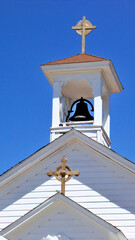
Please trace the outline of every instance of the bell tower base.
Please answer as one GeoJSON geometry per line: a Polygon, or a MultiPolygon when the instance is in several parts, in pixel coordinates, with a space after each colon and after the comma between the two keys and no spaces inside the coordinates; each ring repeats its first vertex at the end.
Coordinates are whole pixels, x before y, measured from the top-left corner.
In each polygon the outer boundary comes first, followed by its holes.
{"type": "Polygon", "coordinates": [[[54,127],[50,128],[51,132],[50,139],[50,141],[52,141],[74,128],[75,129],[81,132],[89,137],[94,140],[106,146],[106,147],[110,147],[111,143],[111,142],[103,127],[99,125],[91,125],[90,122],[86,121],[88,122],[83,122],[83,125],[82,122],[73,122],[61,123],[59,127],[54,127]]]}

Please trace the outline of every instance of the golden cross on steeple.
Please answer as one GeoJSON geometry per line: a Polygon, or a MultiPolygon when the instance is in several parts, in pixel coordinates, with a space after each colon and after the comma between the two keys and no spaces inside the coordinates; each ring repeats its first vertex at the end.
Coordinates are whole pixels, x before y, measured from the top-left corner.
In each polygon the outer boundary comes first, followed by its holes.
{"type": "Polygon", "coordinates": [[[65,194],[65,182],[66,182],[72,178],[70,177],[74,176],[72,175],[79,176],[80,172],[78,170],[74,171],[72,171],[72,169],[67,165],[66,164],[67,160],[64,156],[61,160],[62,164],[58,167],[57,167],[55,171],[51,171],[51,170],[47,172],[47,175],[50,177],[54,175],[58,181],[59,180],[61,183],[61,192],[64,196],[65,194]],[[66,170],[67,168],[67,172],[66,170]]]}
{"type": "Polygon", "coordinates": [[[87,20],[86,19],[84,15],[83,19],[78,22],[77,25],[72,27],[73,30],[77,30],[75,31],[80,35],[82,35],[82,53],[85,53],[85,35],[89,34],[92,30],[92,29],[96,29],[96,26],[92,26],[91,22],[87,20]]]}

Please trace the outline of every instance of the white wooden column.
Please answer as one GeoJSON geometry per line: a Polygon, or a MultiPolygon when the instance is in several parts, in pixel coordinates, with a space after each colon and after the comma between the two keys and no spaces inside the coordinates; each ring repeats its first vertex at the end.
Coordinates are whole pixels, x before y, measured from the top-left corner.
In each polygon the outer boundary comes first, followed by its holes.
{"type": "Polygon", "coordinates": [[[93,80],[93,87],[94,103],[94,125],[102,125],[102,80],[100,77],[98,80],[97,78],[94,82],[93,80]]]}
{"type": "Polygon", "coordinates": [[[110,94],[108,91],[105,96],[103,98],[103,114],[104,112],[103,121],[103,126],[109,138],[110,138],[110,94]]]}
{"type": "Polygon", "coordinates": [[[62,82],[56,81],[54,81],[53,86],[53,96],[52,111],[52,127],[59,127],[60,119],[60,106],[61,90],[62,82]]]}

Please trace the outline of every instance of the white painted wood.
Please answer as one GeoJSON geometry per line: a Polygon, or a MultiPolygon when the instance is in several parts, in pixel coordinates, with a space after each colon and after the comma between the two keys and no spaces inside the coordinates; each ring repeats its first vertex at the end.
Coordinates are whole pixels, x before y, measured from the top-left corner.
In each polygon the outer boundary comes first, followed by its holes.
{"type": "Polygon", "coordinates": [[[54,139],[58,138],[69,131],[73,128],[88,136],[90,138],[96,141],[101,143],[105,146],[110,147],[111,142],[107,134],[102,125],[91,125],[91,123],[87,124],[84,122],[83,121],[80,125],[76,124],[70,125],[72,124],[64,123],[66,124],[62,123],[61,122],[60,126],[56,127],[52,127],[51,130],[51,141],[56,140],[54,139]],[[100,142],[98,136],[99,134],[100,131],[100,142]]]}
{"type": "MultiPolygon", "coordinates": [[[[60,184],[54,177],[50,179],[45,173],[49,170],[55,170],[56,167],[60,165],[60,160],[64,153],[68,160],[68,164],[73,170],[77,169],[80,170],[80,177],[73,177],[70,181],[66,183],[66,195],[74,201],[78,203],[106,221],[110,222],[115,226],[121,228],[125,236],[135,239],[132,232],[135,227],[135,174],[121,164],[121,157],[120,159],[120,163],[113,160],[94,150],[77,141],[67,146],[55,154],[46,159],[44,157],[41,162],[37,163],[30,168],[26,168],[24,172],[19,175],[15,174],[11,181],[8,182],[5,186],[1,188],[0,195],[0,227],[1,229],[7,226],[19,217],[19,218],[37,206],[56,193],[56,190],[60,191],[60,184]]],[[[114,157],[118,157],[116,153],[114,157]]]]}
{"type": "Polygon", "coordinates": [[[48,201],[43,203],[42,205],[25,216],[11,225],[6,229],[2,231],[2,235],[9,237],[9,239],[16,239],[20,238],[25,239],[31,238],[32,239],[41,238],[45,238],[48,234],[54,236],[58,235],[58,231],[63,231],[71,239],[80,239],[82,238],[89,239],[89,237],[95,239],[107,239],[111,232],[113,239],[120,239],[116,236],[120,234],[125,239],[122,233],[118,232],[120,231],[92,214],[78,205],[60,194],[56,195],[48,201]]]}
{"type": "Polygon", "coordinates": [[[0,189],[4,188],[5,190],[6,185],[14,179],[30,169],[37,164],[39,165],[41,161],[45,160],[46,161],[46,165],[45,169],[47,169],[48,164],[48,162],[51,166],[52,156],[54,161],[56,160],[56,156],[60,158],[62,154],[63,155],[66,155],[69,150],[73,153],[72,150],[73,152],[76,148],[76,144],[75,146],[76,140],[79,147],[84,154],[85,156],[85,151],[84,151],[82,146],[84,145],[88,152],[90,153],[89,156],[91,156],[91,153],[95,152],[100,153],[101,157],[102,160],[102,156],[106,161],[106,159],[130,171],[128,175],[130,178],[130,172],[134,174],[135,172],[135,164],[132,163],[134,162],[128,161],[123,157],[114,152],[98,143],[97,142],[92,140],[86,136],[78,132],[74,129],[72,129],[72,130],[64,135],[60,138],[43,148],[38,151],[23,161],[21,162],[13,168],[8,171],[1,176],[0,177],[1,182],[0,183],[0,189]],[[49,163],[48,161],[49,158],[49,163]]]}
{"type": "Polygon", "coordinates": [[[102,105],[102,84],[103,86],[102,80],[100,75],[97,80],[92,81],[93,86],[94,102],[94,125],[101,125],[102,127],[102,110],[103,112],[102,105]]]}
{"type": "Polygon", "coordinates": [[[61,88],[62,82],[56,81],[54,81],[53,86],[53,97],[52,112],[52,127],[56,127],[59,126],[60,120],[60,102],[61,92],[61,88]]]}
{"type": "Polygon", "coordinates": [[[0,218],[3,217],[20,217],[26,214],[28,212],[26,211],[18,210],[20,211],[13,211],[15,212],[10,211],[6,211],[0,212],[0,218]]]}
{"type": "Polygon", "coordinates": [[[92,62],[79,63],[63,64],[45,65],[41,65],[41,69],[42,69],[45,75],[49,81],[52,86],[53,84],[54,79],[56,76],[61,80],[67,81],[75,79],[73,80],[76,80],[77,78],[78,81],[83,79],[91,79],[91,75],[93,79],[93,73],[100,71],[99,70],[103,72],[103,73],[106,77],[107,85],[112,93],[114,92],[118,92],[122,91],[123,88],[118,77],[111,61],[109,60],[104,60],[106,61],[92,62]]]}
{"type": "MultiPolygon", "coordinates": [[[[106,94],[106,90],[110,94],[115,92],[119,92],[123,89],[121,84],[115,71],[111,61],[105,60],[106,61],[93,62],[85,63],[87,62],[68,64],[62,64],[42,65],[41,67],[44,73],[49,81],[53,87],[53,98],[52,121],[52,126],[50,139],[53,141],[65,132],[69,131],[72,127],[64,128],[59,126],[60,122],[60,97],[62,97],[62,102],[64,103],[65,99],[72,99],[72,102],[77,99],[83,97],[89,99],[94,98],[94,125],[97,125],[99,127],[104,126],[105,134],[102,133],[102,128],[99,135],[99,131],[95,131],[94,136],[90,136],[93,134],[92,128],[88,129],[85,125],[81,131],[85,134],[95,140],[108,147],[110,146],[110,124],[109,101],[109,97],[102,104],[102,97],[106,94]],[[102,115],[104,115],[104,125],[102,119],[102,115]],[[61,85],[65,84],[61,90],[61,85]],[[76,89],[76,91],[73,90],[76,89]]],[[[67,106],[63,104],[61,109],[62,111],[61,115],[66,119],[65,114],[67,115],[68,110],[70,110],[70,106],[67,106]]]]}
{"type": "MultiPolygon", "coordinates": [[[[108,86],[106,77],[103,72],[99,69],[95,69],[94,71],[90,71],[90,65],[87,72],[86,69],[82,71],[78,69],[71,74],[67,68],[63,69],[60,73],[55,69],[53,73],[53,79],[52,83],[53,87],[53,93],[52,116],[52,125],[50,139],[52,141],[67,132],[73,127],[95,140],[108,147],[110,147],[110,143],[111,143],[109,138],[110,134],[110,113],[109,104],[110,100],[109,97],[105,98],[107,90],[109,96],[112,91],[112,88],[110,88],[110,83],[108,86]],[[62,121],[64,115],[64,121],[68,121],[66,119],[68,115],[68,111],[70,111],[71,105],[76,99],[80,99],[82,97],[86,99],[91,98],[89,99],[94,99],[94,123],[85,123],[81,121],[79,125],[74,123],[73,126],[62,121]],[[71,103],[66,105],[66,102],[71,103]],[[92,127],[95,126],[95,129],[92,127]],[[73,90],[76,89],[76,91],[73,90]]],[[[108,66],[109,71],[111,66],[108,66]]],[[[114,81],[114,75],[113,78],[114,81]]]]}
{"type": "Polygon", "coordinates": [[[2,236],[0,236],[0,240],[6,240],[8,239],[2,236]]]}
{"type": "Polygon", "coordinates": [[[56,236],[47,235],[49,236],[45,237],[47,238],[43,237],[42,240],[61,240],[61,235],[60,237],[56,236]]]}
{"type": "Polygon", "coordinates": [[[103,96],[103,126],[109,138],[110,138],[110,95],[109,91],[107,91],[105,96],[103,96]]]}

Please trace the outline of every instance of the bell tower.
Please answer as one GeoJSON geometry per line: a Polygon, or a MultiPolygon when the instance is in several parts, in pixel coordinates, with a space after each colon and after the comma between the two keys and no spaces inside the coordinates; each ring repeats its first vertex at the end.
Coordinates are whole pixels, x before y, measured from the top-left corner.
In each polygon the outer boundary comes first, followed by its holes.
{"type": "Polygon", "coordinates": [[[50,140],[53,141],[61,135],[73,128],[74,128],[91,138],[108,147],[110,147],[111,142],[110,139],[110,97],[111,93],[116,93],[120,92],[123,88],[117,75],[113,65],[111,61],[107,59],[91,55],[85,53],[85,37],[91,30],[95,28],[92,24],[83,17],[83,20],[79,21],[74,29],[82,36],[82,53],[74,56],[40,65],[41,68],[53,88],[52,116],[52,120],[51,135],[50,140]]]}

